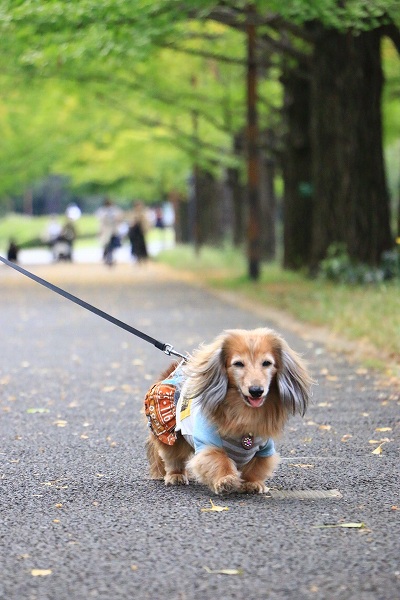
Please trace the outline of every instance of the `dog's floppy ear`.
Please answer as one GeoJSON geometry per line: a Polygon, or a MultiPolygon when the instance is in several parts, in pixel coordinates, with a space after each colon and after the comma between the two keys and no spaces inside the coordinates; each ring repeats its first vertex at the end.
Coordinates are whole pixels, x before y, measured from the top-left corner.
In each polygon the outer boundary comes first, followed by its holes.
{"type": "Polygon", "coordinates": [[[228,384],[227,374],[225,366],[225,358],[224,345],[226,336],[223,333],[210,344],[202,346],[195,351],[184,368],[187,379],[185,386],[185,396],[192,398],[199,398],[202,406],[206,412],[212,413],[218,405],[222,402],[226,395],[228,384]]]}
{"type": "Polygon", "coordinates": [[[280,398],[284,405],[294,414],[299,413],[302,417],[305,414],[311,393],[311,386],[314,382],[299,355],[289,347],[287,343],[280,337],[278,351],[279,358],[278,365],[278,370],[276,376],[280,398]]]}

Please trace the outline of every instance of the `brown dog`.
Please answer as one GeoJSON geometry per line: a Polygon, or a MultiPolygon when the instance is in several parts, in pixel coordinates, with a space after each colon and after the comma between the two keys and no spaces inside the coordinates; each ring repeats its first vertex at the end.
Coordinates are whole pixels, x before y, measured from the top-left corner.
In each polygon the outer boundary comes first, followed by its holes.
{"type": "Polygon", "coordinates": [[[164,375],[167,379],[154,385],[146,396],[145,409],[151,431],[147,446],[151,478],[164,478],[165,485],[188,484],[188,470],[200,482],[206,484],[216,494],[227,492],[246,492],[265,493],[264,480],[271,476],[279,461],[279,457],[275,452],[273,439],[280,435],[290,414],[304,414],[307,408],[312,380],[300,358],[275,331],[263,328],[253,330],[226,330],[210,344],[200,347],[185,364],[173,367],[164,375]]]}

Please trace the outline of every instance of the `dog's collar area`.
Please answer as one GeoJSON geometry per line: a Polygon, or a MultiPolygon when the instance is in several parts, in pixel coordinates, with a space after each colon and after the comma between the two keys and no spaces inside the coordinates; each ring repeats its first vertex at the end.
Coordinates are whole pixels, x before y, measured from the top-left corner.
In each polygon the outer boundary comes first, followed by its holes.
{"type": "Polygon", "coordinates": [[[252,433],[249,433],[241,437],[241,444],[244,449],[247,450],[252,448],[254,444],[254,437],[252,433]]]}

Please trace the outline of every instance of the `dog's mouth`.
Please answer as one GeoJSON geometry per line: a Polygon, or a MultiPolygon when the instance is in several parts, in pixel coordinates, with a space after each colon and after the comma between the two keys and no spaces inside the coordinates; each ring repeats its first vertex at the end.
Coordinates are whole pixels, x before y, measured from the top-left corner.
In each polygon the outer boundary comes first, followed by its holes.
{"type": "Polygon", "coordinates": [[[256,398],[249,396],[243,395],[244,402],[249,406],[253,408],[258,408],[262,406],[265,400],[265,396],[259,397],[260,398],[256,398]]]}

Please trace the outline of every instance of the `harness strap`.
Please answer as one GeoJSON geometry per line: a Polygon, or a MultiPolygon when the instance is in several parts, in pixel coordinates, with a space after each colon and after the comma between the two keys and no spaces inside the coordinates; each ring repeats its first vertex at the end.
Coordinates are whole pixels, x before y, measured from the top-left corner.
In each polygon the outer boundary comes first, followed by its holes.
{"type": "Polygon", "coordinates": [[[0,261],[29,278],[37,283],[58,294],[89,311],[119,327],[153,345],[158,349],[169,355],[177,356],[186,360],[186,356],[174,350],[172,345],[167,343],[162,342],[129,325],[98,308],[72,294],[53,284],[5,258],[0,255],[0,261]]]}

